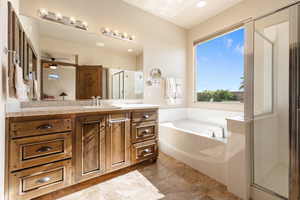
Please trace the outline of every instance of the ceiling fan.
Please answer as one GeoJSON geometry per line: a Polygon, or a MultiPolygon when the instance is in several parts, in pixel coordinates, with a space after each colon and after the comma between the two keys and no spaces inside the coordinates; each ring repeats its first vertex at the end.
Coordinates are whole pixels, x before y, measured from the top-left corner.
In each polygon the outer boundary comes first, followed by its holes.
{"type": "Polygon", "coordinates": [[[53,69],[57,69],[58,65],[59,64],[55,62],[69,62],[72,60],[68,58],[63,58],[55,57],[48,53],[44,53],[44,57],[43,55],[42,58],[45,62],[44,61],[43,67],[53,69]],[[50,61],[48,62],[46,61],[50,61]]]}

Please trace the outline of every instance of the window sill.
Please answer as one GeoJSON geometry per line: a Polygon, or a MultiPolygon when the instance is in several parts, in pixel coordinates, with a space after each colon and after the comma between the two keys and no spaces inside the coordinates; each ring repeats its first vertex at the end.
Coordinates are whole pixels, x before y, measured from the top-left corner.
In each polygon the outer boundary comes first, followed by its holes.
{"type": "Polygon", "coordinates": [[[244,112],[244,103],[236,102],[194,102],[189,106],[194,107],[208,109],[220,110],[229,111],[240,112],[244,112]]]}

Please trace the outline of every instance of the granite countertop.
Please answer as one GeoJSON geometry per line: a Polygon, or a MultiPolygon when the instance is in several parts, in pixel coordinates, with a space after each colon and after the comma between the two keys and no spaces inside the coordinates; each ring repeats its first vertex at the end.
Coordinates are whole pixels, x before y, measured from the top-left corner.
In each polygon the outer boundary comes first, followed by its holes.
{"type": "Polygon", "coordinates": [[[34,116],[47,115],[68,114],[88,113],[97,112],[119,111],[130,110],[150,109],[154,109],[159,108],[159,105],[147,104],[117,104],[115,105],[106,105],[101,107],[91,106],[61,106],[51,107],[53,106],[46,107],[42,107],[22,108],[18,109],[12,112],[6,112],[6,116],[7,118],[16,117],[23,117],[34,116]]]}

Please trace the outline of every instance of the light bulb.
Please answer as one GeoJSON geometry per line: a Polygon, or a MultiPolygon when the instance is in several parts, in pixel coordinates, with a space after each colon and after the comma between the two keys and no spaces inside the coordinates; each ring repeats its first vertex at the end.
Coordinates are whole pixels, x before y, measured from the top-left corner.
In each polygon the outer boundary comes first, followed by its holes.
{"type": "Polygon", "coordinates": [[[76,23],[76,19],[73,17],[71,17],[70,20],[71,23],[74,24],[76,23]]]}
{"type": "Polygon", "coordinates": [[[129,38],[130,40],[134,40],[135,38],[134,34],[133,36],[130,36],[129,38]]]}
{"type": "Polygon", "coordinates": [[[47,15],[48,15],[48,14],[47,10],[43,9],[40,9],[40,15],[43,17],[47,15]]]}
{"type": "Polygon", "coordinates": [[[57,19],[61,20],[62,19],[62,15],[59,13],[56,14],[57,19]]]}
{"type": "Polygon", "coordinates": [[[81,23],[83,24],[83,26],[87,27],[88,25],[88,23],[86,22],[81,23]]]}

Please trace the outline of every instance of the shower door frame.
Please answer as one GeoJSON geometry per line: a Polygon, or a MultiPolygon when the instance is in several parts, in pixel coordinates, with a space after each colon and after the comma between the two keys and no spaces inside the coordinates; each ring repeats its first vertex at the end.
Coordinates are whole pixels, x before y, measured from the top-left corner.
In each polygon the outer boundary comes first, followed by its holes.
{"type": "Polygon", "coordinates": [[[289,9],[289,28],[290,32],[289,37],[289,95],[289,155],[289,200],[300,200],[300,118],[300,43],[300,1],[297,2],[255,19],[251,19],[249,22],[245,23],[245,34],[246,38],[245,45],[245,67],[244,71],[245,83],[245,105],[246,137],[246,143],[249,154],[247,156],[248,176],[248,184],[250,188],[248,196],[253,198],[255,200],[254,193],[268,198],[272,196],[272,197],[280,199],[288,199],[270,190],[259,185],[254,182],[254,102],[254,43],[255,21],[277,13],[286,9],[289,9]]]}

